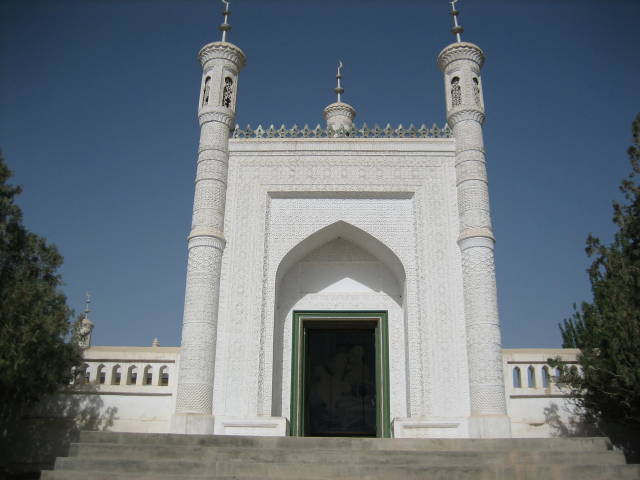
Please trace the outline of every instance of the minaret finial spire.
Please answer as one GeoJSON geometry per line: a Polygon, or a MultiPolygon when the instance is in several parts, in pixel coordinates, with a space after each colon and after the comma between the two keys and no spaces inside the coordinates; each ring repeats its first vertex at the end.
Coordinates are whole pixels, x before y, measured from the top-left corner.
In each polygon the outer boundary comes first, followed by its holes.
{"type": "Polygon", "coordinates": [[[84,314],[84,318],[88,318],[90,311],[91,296],[89,292],[86,292],[85,307],[84,314]]]}
{"type": "Polygon", "coordinates": [[[456,37],[457,42],[460,43],[461,41],[461,35],[464,30],[462,26],[458,24],[458,16],[460,12],[457,10],[455,4],[460,0],[453,0],[450,2],[452,9],[451,14],[453,17],[454,22],[454,26],[451,31],[456,37]]]}
{"type": "Polygon", "coordinates": [[[336,77],[337,81],[337,86],[334,90],[334,91],[337,95],[337,102],[340,103],[341,101],[341,96],[343,92],[344,94],[344,90],[341,85],[342,73],[343,64],[341,60],[339,60],[338,65],[336,77]]]}
{"type": "Polygon", "coordinates": [[[334,91],[337,95],[337,101],[325,107],[323,114],[324,118],[327,122],[327,128],[335,133],[335,132],[342,131],[350,132],[354,127],[353,121],[356,115],[355,109],[351,106],[342,102],[342,95],[344,91],[341,84],[343,64],[339,59],[338,64],[336,77],[337,81],[337,85],[334,91]]]}
{"type": "Polygon", "coordinates": [[[231,13],[229,9],[230,1],[228,0],[222,0],[222,2],[225,6],[223,13],[224,17],[224,21],[219,27],[219,29],[222,33],[222,37],[221,41],[226,43],[227,33],[230,29],[231,31],[231,26],[228,22],[228,17],[230,13],[231,13]]]}

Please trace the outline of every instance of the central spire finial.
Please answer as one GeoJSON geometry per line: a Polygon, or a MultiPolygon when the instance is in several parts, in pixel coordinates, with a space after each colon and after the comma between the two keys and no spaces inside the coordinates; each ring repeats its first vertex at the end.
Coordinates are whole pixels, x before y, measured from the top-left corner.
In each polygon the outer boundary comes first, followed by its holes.
{"type": "Polygon", "coordinates": [[[223,12],[224,18],[223,23],[219,27],[219,29],[222,33],[222,42],[226,42],[227,32],[231,30],[231,26],[228,22],[228,17],[230,13],[231,13],[229,9],[230,1],[226,0],[222,0],[222,3],[226,6],[223,12]]]}
{"type": "Polygon", "coordinates": [[[344,94],[344,90],[341,85],[342,72],[343,64],[341,60],[339,60],[338,64],[336,77],[337,81],[337,86],[334,90],[334,91],[337,95],[337,102],[340,103],[341,101],[341,96],[343,92],[344,94]]]}
{"type": "Polygon", "coordinates": [[[458,20],[458,16],[460,12],[457,10],[455,4],[460,0],[453,0],[450,2],[452,9],[451,14],[453,17],[454,22],[454,26],[451,31],[456,37],[457,42],[461,44],[461,34],[464,30],[462,26],[459,25],[458,20]]]}

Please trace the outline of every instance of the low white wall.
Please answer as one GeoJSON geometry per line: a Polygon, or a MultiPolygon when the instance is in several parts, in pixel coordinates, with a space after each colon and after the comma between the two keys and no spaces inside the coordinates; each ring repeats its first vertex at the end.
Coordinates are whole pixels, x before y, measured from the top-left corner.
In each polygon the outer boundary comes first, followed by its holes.
{"type": "MultiPolygon", "coordinates": [[[[173,396],[171,392],[163,393],[149,393],[140,394],[132,392],[106,394],[94,393],[86,395],[98,397],[96,402],[100,407],[100,415],[102,420],[101,429],[112,431],[150,433],[165,433],[169,432],[170,417],[173,412],[173,396]]],[[[77,396],[83,396],[80,392],[77,396]]]]}
{"type": "Polygon", "coordinates": [[[512,436],[517,437],[547,437],[568,436],[579,432],[578,418],[566,390],[559,388],[556,382],[556,372],[548,363],[549,359],[561,358],[565,362],[576,363],[578,349],[503,349],[504,378],[508,411],[512,425],[512,436]],[[548,374],[545,381],[544,373],[548,374]],[[528,374],[531,368],[532,375],[528,374]]]}
{"type": "Polygon", "coordinates": [[[170,420],[175,408],[175,397],[179,356],[179,347],[91,347],[84,352],[85,365],[84,370],[76,376],[76,387],[69,399],[72,403],[92,405],[93,415],[97,415],[100,419],[99,425],[92,425],[87,428],[127,432],[158,433],[168,432],[170,420]],[[128,374],[131,367],[135,367],[136,375],[135,380],[128,374]],[[121,372],[118,382],[115,371],[121,372]],[[150,374],[150,382],[145,375],[145,371],[150,374]]]}
{"type": "Polygon", "coordinates": [[[548,437],[567,436],[575,430],[576,416],[573,412],[573,407],[566,396],[556,396],[552,395],[547,397],[541,396],[511,396],[508,402],[508,410],[512,423],[512,433],[514,437],[548,437]]]}
{"type": "MultiPolygon", "coordinates": [[[[88,367],[88,383],[77,385],[71,393],[58,396],[46,413],[38,414],[40,418],[50,417],[67,424],[73,417],[81,429],[159,433],[168,432],[170,419],[175,409],[175,396],[176,374],[179,362],[179,348],[155,347],[92,347],[85,352],[85,361],[88,367]],[[101,364],[109,371],[114,365],[121,365],[121,384],[113,385],[111,375],[107,374],[104,384],[100,384],[98,368],[101,364]],[[127,384],[126,370],[132,365],[137,365],[138,376],[134,384],[127,384]],[[169,375],[168,386],[158,386],[158,373],[163,366],[169,375]],[[151,366],[154,373],[151,386],[145,384],[143,374],[145,366],[151,366]]],[[[504,349],[503,354],[504,377],[508,411],[512,424],[513,437],[548,437],[573,435],[579,432],[580,427],[566,392],[556,386],[554,370],[547,363],[547,359],[559,357],[565,361],[576,363],[578,351],[574,349],[504,349]],[[520,368],[520,386],[514,385],[513,369],[520,368]],[[534,372],[534,384],[529,385],[528,370],[531,366],[534,372]],[[549,382],[543,382],[542,373],[545,366],[549,374],[549,382]]],[[[382,286],[371,289],[366,282],[358,282],[351,264],[349,274],[338,282],[329,281],[321,282],[322,288],[312,288],[320,277],[306,277],[294,268],[283,282],[289,292],[300,290],[299,298],[333,295],[349,297],[357,288],[369,290],[360,293],[375,298],[391,291],[390,300],[397,294],[390,273],[374,260],[360,258],[363,278],[380,280],[382,286]],[[367,269],[375,265],[377,274],[370,274],[367,269]]],[[[453,423],[450,418],[429,422],[423,419],[420,426],[429,431],[428,435],[412,430],[416,425],[404,422],[402,416],[393,413],[395,436],[464,436],[465,417],[453,423]]],[[[337,250],[344,250],[348,245],[330,244],[299,263],[308,266],[327,260],[315,258],[329,248],[335,255],[337,250]]],[[[228,426],[247,434],[245,422],[242,429],[238,430],[237,418],[219,417],[218,432],[232,433],[228,426]]],[[[279,426],[273,431],[285,435],[287,418],[286,414],[282,417],[268,417],[279,426]]],[[[288,395],[284,395],[282,401],[283,413],[288,413],[288,395]]],[[[254,432],[265,432],[263,427],[254,432]]],[[[290,313],[291,305],[284,310],[290,313]]],[[[365,252],[351,252],[361,255],[365,252]]]]}

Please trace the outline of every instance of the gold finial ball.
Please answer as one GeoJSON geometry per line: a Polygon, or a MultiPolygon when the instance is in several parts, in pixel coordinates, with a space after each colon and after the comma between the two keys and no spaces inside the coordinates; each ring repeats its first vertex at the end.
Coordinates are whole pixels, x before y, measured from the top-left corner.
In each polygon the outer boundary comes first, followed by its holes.
{"type": "Polygon", "coordinates": [[[462,26],[456,26],[452,28],[451,31],[454,34],[459,34],[463,33],[464,30],[462,26]]]}

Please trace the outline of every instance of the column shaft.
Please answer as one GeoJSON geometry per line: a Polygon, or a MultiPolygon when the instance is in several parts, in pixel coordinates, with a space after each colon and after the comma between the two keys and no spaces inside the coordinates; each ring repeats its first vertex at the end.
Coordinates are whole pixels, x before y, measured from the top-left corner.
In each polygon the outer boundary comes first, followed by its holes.
{"type": "Polygon", "coordinates": [[[508,436],[510,428],[506,416],[506,405],[503,378],[502,353],[497,302],[494,254],[494,240],[492,231],[482,131],[483,114],[475,110],[455,114],[453,130],[456,141],[456,167],[460,226],[459,245],[461,249],[464,293],[471,408],[470,434],[475,437],[508,436]],[[493,421],[492,417],[498,417],[499,421],[493,421]]]}
{"type": "Polygon", "coordinates": [[[444,75],[448,122],[453,131],[456,143],[456,155],[455,162],[460,228],[458,243],[461,251],[470,396],[470,408],[469,431],[471,437],[510,437],[510,421],[507,415],[503,377],[502,356],[498,314],[494,256],[494,238],[492,232],[482,126],[485,118],[481,87],[480,72],[484,62],[484,54],[480,48],[470,43],[458,42],[445,47],[438,57],[438,64],[444,75]]]}
{"type": "Polygon", "coordinates": [[[191,235],[188,244],[188,261],[182,336],[179,379],[176,412],[206,415],[212,415],[212,401],[216,336],[221,263],[225,242],[223,233],[228,162],[229,117],[226,122],[206,118],[202,122],[195,188],[191,235]]]}
{"type": "Polygon", "coordinates": [[[244,53],[235,45],[224,41],[206,44],[197,55],[203,68],[203,74],[198,104],[198,116],[201,129],[198,156],[191,232],[188,241],[188,260],[180,360],[177,389],[176,412],[172,419],[171,431],[178,433],[212,434],[214,430],[213,393],[221,268],[223,252],[225,247],[224,224],[229,155],[228,142],[235,118],[238,73],[245,63],[244,53]]]}

